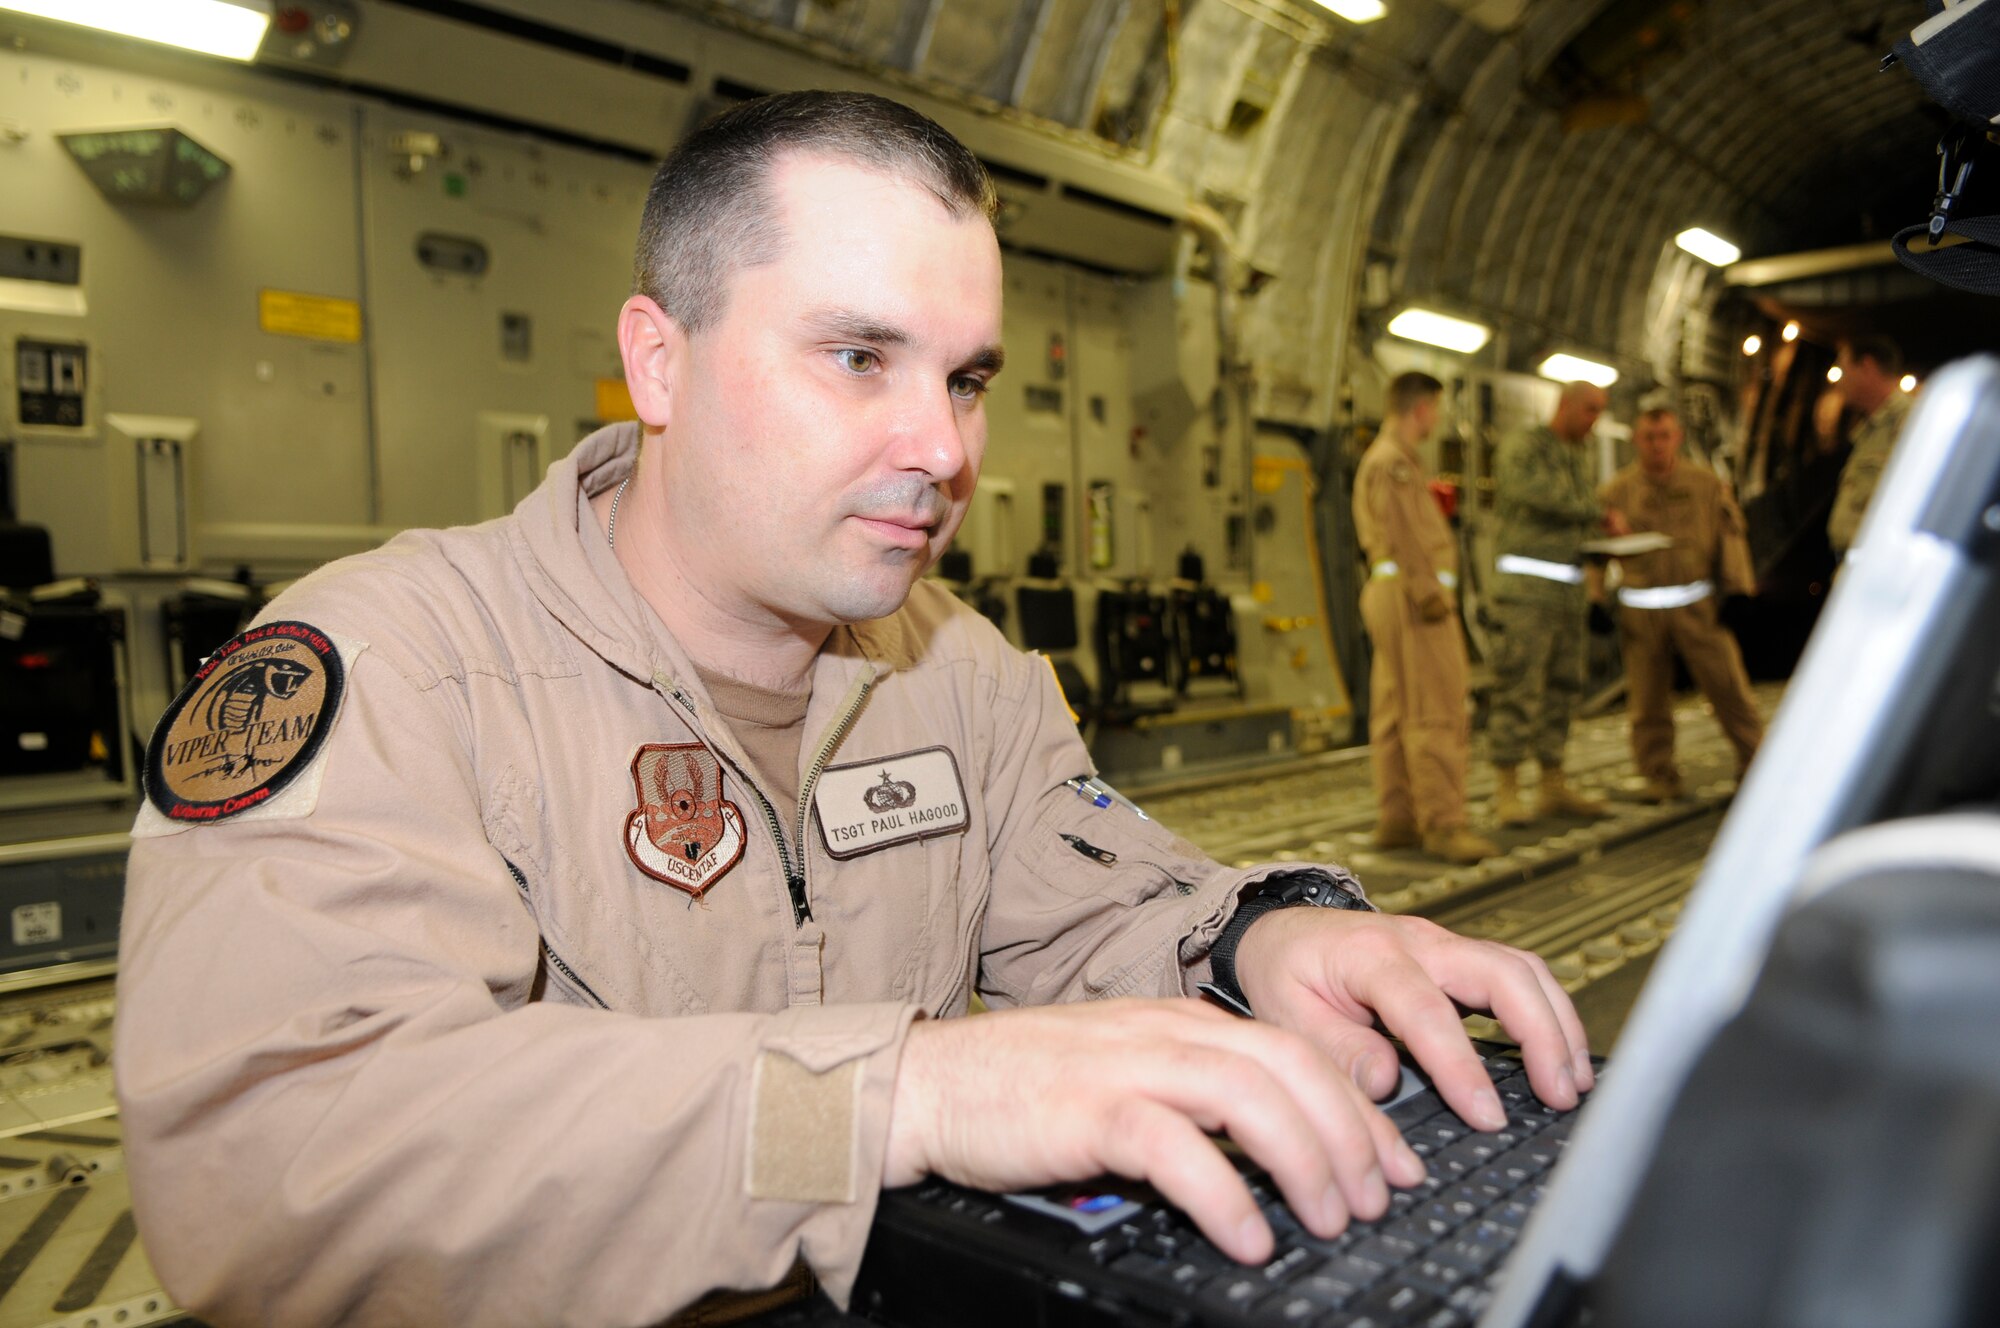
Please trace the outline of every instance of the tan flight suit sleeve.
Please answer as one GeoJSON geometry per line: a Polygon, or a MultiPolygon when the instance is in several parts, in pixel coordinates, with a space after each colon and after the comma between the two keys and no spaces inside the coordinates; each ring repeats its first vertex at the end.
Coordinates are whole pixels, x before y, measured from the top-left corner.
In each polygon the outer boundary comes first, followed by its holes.
{"type": "Polygon", "coordinates": [[[1078,797],[1063,781],[1095,771],[1064,705],[1047,665],[1034,657],[1015,654],[995,676],[985,771],[993,879],[980,942],[980,992],[995,1007],[1126,996],[1191,995],[1194,983],[1208,980],[1207,950],[1230,913],[1241,886],[1271,869],[1227,870],[1161,825],[1118,804],[1101,809],[1078,797]]]}
{"type": "Polygon", "coordinates": [[[781,1013],[647,1018],[530,999],[539,966],[539,930],[483,828],[468,710],[453,680],[418,687],[371,648],[349,664],[348,694],[319,758],[326,766],[316,808],[298,819],[216,824],[134,843],[124,924],[115,1064],[135,1209],[149,1252],[174,1298],[216,1325],[653,1324],[712,1288],[772,1286],[802,1257],[844,1301],[873,1217],[897,1055],[914,1010],[897,1004],[800,1008],[781,1013]],[[804,1100],[826,1116],[790,1157],[755,1157],[751,1137],[760,1113],[783,1115],[804,1100]]]}
{"type": "Polygon", "coordinates": [[[1420,538],[1420,513],[1413,508],[1416,503],[1435,503],[1416,466],[1399,459],[1373,469],[1366,481],[1366,499],[1374,510],[1378,535],[1389,558],[1399,566],[1398,581],[1411,607],[1420,609],[1427,600],[1444,592],[1432,556],[1420,538]]]}
{"type": "Polygon", "coordinates": [[[1747,536],[1747,522],[1730,486],[1718,477],[1718,547],[1716,553],[1716,577],[1723,596],[1753,596],[1757,590],[1757,575],[1747,536]]]}

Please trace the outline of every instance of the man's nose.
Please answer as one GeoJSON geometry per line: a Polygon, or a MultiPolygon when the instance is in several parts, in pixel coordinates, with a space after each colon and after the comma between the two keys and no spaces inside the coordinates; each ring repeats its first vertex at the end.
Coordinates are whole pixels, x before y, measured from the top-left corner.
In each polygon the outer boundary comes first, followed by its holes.
{"type": "Polygon", "coordinates": [[[898,469],[923,471],[935,483],[947,483],[964,470],[969,459],[964,434],[968,418],[945,384],[924,383],[913,388],[901,404],[894,427],[893,463],[898,469]]]}

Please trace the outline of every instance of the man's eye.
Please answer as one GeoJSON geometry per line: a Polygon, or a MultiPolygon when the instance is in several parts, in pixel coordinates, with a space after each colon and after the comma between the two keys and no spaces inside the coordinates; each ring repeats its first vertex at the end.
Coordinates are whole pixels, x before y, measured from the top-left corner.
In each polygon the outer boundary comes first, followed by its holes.
{"type": "Polygon", "coordinates": [[[953,395],[963,401],[973,401],[988,391],[988,384],[985,380],[971,376],[959,376],[951,380],[950,389],[953,395]]]}
{"type": "Polygon", "coordinates": [[[868,373],[879,365],[879,358],[874,352],[852,348],[835,351],[836,356],[843,368],[852,373],[859,374],[868,373]]]}

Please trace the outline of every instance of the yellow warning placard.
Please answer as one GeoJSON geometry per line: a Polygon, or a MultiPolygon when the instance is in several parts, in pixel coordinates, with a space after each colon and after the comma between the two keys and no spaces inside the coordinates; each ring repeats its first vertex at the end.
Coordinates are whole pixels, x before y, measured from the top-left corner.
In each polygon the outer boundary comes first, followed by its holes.
{"type": "Polygon", "coordinates": [[[265,288],[259,291],[259,322],[261,330],[275,334],[341,342],[356,343],[361,340],[362,324],[360,303],[352,300],[265,288]]]}
{"type": "Polygon", "coordinates": [[[631,399],[625,379],[602,377],[595,380],[595,414],[599,423],[610,423],[637,419],[636,410],[631,399]]]}

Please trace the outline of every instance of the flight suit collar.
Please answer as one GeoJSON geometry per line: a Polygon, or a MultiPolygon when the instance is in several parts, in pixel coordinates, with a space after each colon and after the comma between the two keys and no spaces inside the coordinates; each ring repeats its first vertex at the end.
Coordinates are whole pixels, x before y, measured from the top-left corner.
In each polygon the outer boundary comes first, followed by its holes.
{"type": "MultiPolygon", "coordinates": [[[[650,680],[656,669],[656,649],[645,626],[644,606],[617,564],[588,507],[589,499],[629,478],[636,460],[640,433],[636,421],[600,427],[549,468],[545,481],[516,507],[510,533],[516,559],[536,599],[576,639],[615,668],[640,680],[650,680]]],[[[692,677],[693,669],[683,660],[676,672],[692,677]]]]}
{"type": "Polygon", "coordinates": [[[1387,441],[1390,447],[1397,456],[1411,463],[1420,465],[1421,457],[1418,444],[1403,441],[1393,430],[1384,430],[1380,436],[1387,441]]]}
{"type": "MultiPolygon", "coordinates": [[[[605,426],[585,438],[566,457],[552,465],[543,484],[515,509],[516,557],[538,601],[564,628],[611,666],[641,682],[680,690],[695,701],[705,728],[725,731],[690,656],[634,587],[601,532],[589,500],[623,482],[632,473],[641,437],[638,424],[626,422],[605,426]]],[[[862,677],[873,680],[915,661],[915,645],[901,616],[835,628],[815,659],[812,672],[813,698],[805,724],[809,739],[820,731],[862,677]]]]}

